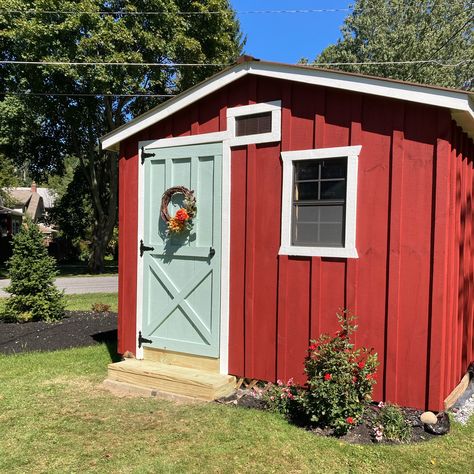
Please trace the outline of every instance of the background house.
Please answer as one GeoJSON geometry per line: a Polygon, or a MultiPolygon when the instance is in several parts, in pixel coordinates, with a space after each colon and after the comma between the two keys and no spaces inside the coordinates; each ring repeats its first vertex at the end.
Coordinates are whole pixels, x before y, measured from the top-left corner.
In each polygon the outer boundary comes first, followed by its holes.
{"type": "Polygon", "coordinates": [[[23,213],[23,214],[28,216],[36,222],[44,223],[48,221],[49,211],[54,207],[55,195],[52,191],[47,188],[37,186],[35,182],[33,182],[30,188],[24,187],[19,187],[9,188],[7,191],[15,202],[15,210],[23,213]]]}

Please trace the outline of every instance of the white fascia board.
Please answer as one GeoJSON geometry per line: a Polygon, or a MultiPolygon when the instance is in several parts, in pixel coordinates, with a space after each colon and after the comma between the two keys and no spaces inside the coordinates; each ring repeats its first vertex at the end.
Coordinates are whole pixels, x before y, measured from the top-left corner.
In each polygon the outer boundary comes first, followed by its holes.
{"type": "Polygon", "coordinates": [[[419,85],[400,83],[388,80],[352,75],[324,70],[299,67],[289,65],[260,62],[255,61],[240,64],[217,75],[138,117],[129,123],[106,135],[101,140],[102,148],[116,151],[120,142],[133,135],[237,80],[248,74],[273,78],[338,89],[441,107],[450,109],[454,117],[466,132],[474,137],[474,106],[468,93],[432,88],[419,85]]]}
{"type": "Polygon", "coordinates": [[[104,149],[116,150],[116,145],[125,139],[135,134],[160,121],[206,96],[239,79],[248,73],[248,63],[244,63],[215,76],[199,85],[184,92],[174,99],[169,100],[160,106],[138,117],[128,124],[106,135],[101,140],[103,150],[104,149]]]}
{"type": "Polygon", "coordinates": [[[344,73],[318,70],[307,69],[300,67],[296,68],[291,66],[253,62],[248,73],[274,78],[293,81],[356,92],[425,104],[459,110],[472,111],[468,99],[468,93],[433,88],[396,82],[387,80],[351,75],[345,75],[344,73]]]}

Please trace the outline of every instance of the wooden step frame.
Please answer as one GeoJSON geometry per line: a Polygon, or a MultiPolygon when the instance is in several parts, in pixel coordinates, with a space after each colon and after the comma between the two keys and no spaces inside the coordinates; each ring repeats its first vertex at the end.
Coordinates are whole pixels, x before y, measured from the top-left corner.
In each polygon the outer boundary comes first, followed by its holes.
{"type": "Polygon", "coordinates": [[[121,362],[110,364],[108,368],[108,380],[126,383],[144,388],[157,390],[168,393],[209,401],[229,395],[234,391],[236,382],[233,376],[186,367],[148,360],[127,359],[121,362]]]}

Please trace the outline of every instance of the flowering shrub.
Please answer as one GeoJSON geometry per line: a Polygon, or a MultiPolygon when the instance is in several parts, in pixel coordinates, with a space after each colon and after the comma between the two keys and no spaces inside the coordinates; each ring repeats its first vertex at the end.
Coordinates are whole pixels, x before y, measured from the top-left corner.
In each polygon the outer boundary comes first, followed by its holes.
{"type": "Polygon", "coordinates": [[[300,388],[294,384],[293,378],[291,378],[285,383],[278,379],[276,384],[267,384],[264,388],[254,387],[253,392],[254,396],[264,401],[269,410],[278,412],[292,419],[294,413],[298,412],[298,405],[300,401],[301,388],[300,388]]]}
{"type": "Polygon", "coordinates": [[[406,442],[410,441],[412,434],[412,427],[405,418],[401,409],[397,405],[380,403],[379,404],[380,411],[374,424],[373,431],[373,435],[376,442],[380,442],[384,439],[391,441],[406,442]]]}
{"type": "Polygon", "coordinates": [[[342,328],[332,336],[323,333],[318,340],[311,341],[305,363],[305,371],[307,375],[307,389],[301,397],[301,402],[312,423],[333,428],[336,435],[344,434],[353,425],[357,424],[361,417],[365,408],[370,401],[372,389],[375,382],[375,372],[377,365],[377,355],[365,348],[356,349],[350,338],[351,334],[355,332],[357,327],[354,323],[355,317],[345,312],[337,317],[342,328]]]}

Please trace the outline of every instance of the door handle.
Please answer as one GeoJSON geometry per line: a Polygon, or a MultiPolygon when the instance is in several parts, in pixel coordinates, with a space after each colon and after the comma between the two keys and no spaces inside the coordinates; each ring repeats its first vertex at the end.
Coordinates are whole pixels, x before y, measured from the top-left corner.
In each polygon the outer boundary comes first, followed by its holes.
{"type": "Polygon", "coordinates": [[[216,252],[214,248],[211,246],[209,250],[209,259],[213,258],[216,252]]]}

